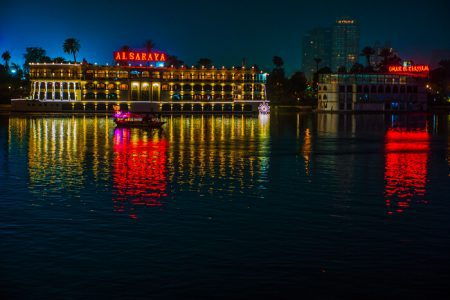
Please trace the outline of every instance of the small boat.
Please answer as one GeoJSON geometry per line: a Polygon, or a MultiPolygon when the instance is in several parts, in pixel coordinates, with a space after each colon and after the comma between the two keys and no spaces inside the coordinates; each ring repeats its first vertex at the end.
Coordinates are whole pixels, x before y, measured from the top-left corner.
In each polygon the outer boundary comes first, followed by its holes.
{"type": "Polygon", "coordinates": [[[117,127],[129,127],[152,128],[160,128],[166,123],[159,118],[153,115],[146,115],[136,114],[129,112],[123,112],[115,107],[114,120],[117,127]]]}

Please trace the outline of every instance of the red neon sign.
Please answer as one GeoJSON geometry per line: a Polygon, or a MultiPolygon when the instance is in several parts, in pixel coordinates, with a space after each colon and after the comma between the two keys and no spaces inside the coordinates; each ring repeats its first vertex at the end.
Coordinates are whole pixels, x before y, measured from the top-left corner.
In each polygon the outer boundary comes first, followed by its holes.
{"type": "Polygon", "coordinates": [[[388,71],[391,73],[401,74],[422,75],[427,75],[430,70],[429,66],[427,65],[414,65],[410,66],[389,66],[388,71]]]}
{"type": "Polygon", "coordinates": [[[113,52],[114,58],[117,61],[133,61],[154,62],[165,62],[166,60],[166,54],[161,52],[156,52],[136,51],[116,51],[118,52],[113,52]]]}

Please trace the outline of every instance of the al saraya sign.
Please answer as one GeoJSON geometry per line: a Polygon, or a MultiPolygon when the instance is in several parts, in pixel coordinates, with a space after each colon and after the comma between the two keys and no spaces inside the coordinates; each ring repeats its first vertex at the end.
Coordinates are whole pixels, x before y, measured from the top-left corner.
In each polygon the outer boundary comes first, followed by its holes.
{"type": "Polygon", "coordinates": [[[114,58],[117,61],[131,61],[152,62],[165,62],[166,60],[166,54],[162,52],[157,52],[137,51],[116,51],[118,52],[113,52],[114,58]]]}

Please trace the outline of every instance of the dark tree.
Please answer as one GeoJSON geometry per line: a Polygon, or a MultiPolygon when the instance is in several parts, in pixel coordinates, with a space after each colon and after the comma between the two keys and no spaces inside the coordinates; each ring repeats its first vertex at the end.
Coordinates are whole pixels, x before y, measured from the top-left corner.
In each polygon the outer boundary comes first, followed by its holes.
{"type": "Polygon", "coordinates": [[[55,63],[67,63],[67,61],[62,57],[55,57],[52,61],[55,63]]]}
{"type": "Polygon", "coordinates": [[[340,66],[337,71],[337,73],[342,74],[348,73],[347,72],[347,70],[345,66],[340,66]]]}
{"type": "Polygon", "coordinates": [[[75,64],[76,62],[76,53],[78,53],[81,47],[79,42],[77,39],[73,38],[67,38],[64,42],[63,46],[63,50],[64,52],[69,54],[73,54],[74,62],[75,64]]]}
{"type": "Polygon", "coordinates": [[[396,65],[400,65],[402,59],[398,56],[397,55],[392,48],[385,48],[381,50],[379,55],[382,59],[382,60],[378,67],[378,71],[383,72],[387,72],[390,65],[391,66],[396,65]]]}
{"type": "Polygon", "coordinates": [[[9,69],[9,62],[11,58],[10,52],[8,51],[6,51],[2,53],[2,59],[3,59],[5,63],[4,65],[7,72],[9,69]]]}
{"type": "Polygon", "coordinates": [[[371,68],[372,64],[371,63],[371,57],[375,55],[375,50],[371,47],[366,46],[366,47],[363,48],[361,53],[360,56],[364,56],[366,59],[367,68],[371,68]]]}
{"type": "Polygon", "coordinates": [[[276,68],[282,68],[284,66],[284,62],[282,58],[278,56],[274,56],[272,60],[272,61],[276,68]]]}
{"type": "Polygon", "coordinates": [[[150,39],[149,39],[145,41],[144,46],[146,50],[146,51],[151,52],[155,47],[155,43],[150,39]]]}
{"type": "Polygon", "coordinates": [[[200,58],[197,63],[197,67],[199,68],[201,67],[210,68],[212,65],[212,60],[208,58],[200,58]]]}
{"type": "Polygon", "coordinates": [[[176,68],[178,68],[184,65],[184,61],[180,60],[177,56],[168,55],[166,61],[166,65],[168,66],[172,66],[172,65],[176,68]]]}
{"type": "Polygon", "coordinates": [[[289,86],[289,96],[295,100],[299,100],[299,99],[304,97],[304,94],[308,86],[308,83],[306,78],[303,72],[295,72],[291,77],[288,82],[289,86]]]}
{"type": "Polygon", "coordinates": [[[29,67],[28,67],[30,63],[38,63],[51,62],[51,58],[46,55],[46,51],[42,48],[38,47],[28,47],[26,48],[26,52],[24,55],[25,62],[24,63],[23,68],[26,74],[28,73],[29,67]]]}
{"type": "Polygon", "coordinates": [[[274,65],[274,68],[270,74],[267,81],[267,91],[269,99],[274,102],[274,104],[280,103],[286,100],[286,96],[287,92],[286,90],[288,82],[286,78],[284,69],[283,67],[284,63],[282,57],[274,56],[272,60],[274,65]]]}
{"type": "Polygon", "coordinates": [[[350,73],[354,73],[352,74],[359,73],[363,73],[365,70],[363,65],[359,63],[355,63],[350,70],[350,73]]]}

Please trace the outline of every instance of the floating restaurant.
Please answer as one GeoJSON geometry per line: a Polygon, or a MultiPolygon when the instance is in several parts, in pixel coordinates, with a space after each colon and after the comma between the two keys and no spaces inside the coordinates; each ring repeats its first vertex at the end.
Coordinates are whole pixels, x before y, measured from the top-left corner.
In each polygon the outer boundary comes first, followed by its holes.
{"type": "Polygon", "coordinates": [[[386,73],[331,74],[320,74],[318,82],[318,111],[328,112],[353,111],[423,111],[427,109],[427,102],[426,83],[430,68],[426,65],[405,65],[403,66],[390,66],[386,73]]]}
{"type": "Polygon", "coordinates": [[[26,99],[12,99],[12,111],[59,112],[112,112],[114,105],[120,105],[121,109],[135,112],[198,113],[222,113],[226,112],[241,113],[257,112],[260,105],[267,107],[266,84],[267,74],[254,67],[248,68],[244,66],[228,68],[205,67],[167,66],[167,54],[160,52],[136,51],[118,51],[113,53],[115,65],[102,65],[83,63],[76,64],[34,63],[29,64],[30,84],[30,96],[26,99]]]}

